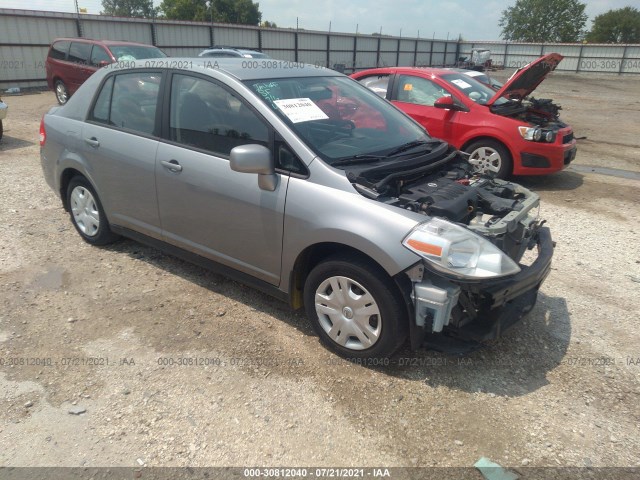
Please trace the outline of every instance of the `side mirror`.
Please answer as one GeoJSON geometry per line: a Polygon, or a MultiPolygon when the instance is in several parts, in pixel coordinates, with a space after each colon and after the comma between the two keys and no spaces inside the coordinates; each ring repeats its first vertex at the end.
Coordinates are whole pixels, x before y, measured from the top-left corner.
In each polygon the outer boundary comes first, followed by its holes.
{"type": "Polygon", "coordinates": [[[98,63],[98,68],[102,68],[107,66],[111,64],[111,62],[103,60],[98,63]]]}
{"type": "Polygon", "coordinates": [[[261,145],[253,144],[248,144],[235,147],[230,151],[230,166],[233,171],[258,174],[258,182],[259,188],[269,191],[275,191],[278,178],[275,174],[275,170],[273,158],[269,149],[261,145]]]}
{"type": "Polygon", "coordinates": [[[467,109],[462,106],[457,104],[451,96],[444,96],[434,101],[434,107],[437,108],[458,111],[463,111],[467,109]]]}

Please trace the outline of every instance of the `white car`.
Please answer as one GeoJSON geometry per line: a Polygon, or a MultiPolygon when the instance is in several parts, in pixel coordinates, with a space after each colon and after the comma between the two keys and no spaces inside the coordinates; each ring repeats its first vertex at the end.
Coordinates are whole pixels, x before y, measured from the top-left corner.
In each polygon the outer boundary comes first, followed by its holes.
{"type": "Polygon", "coordinates": [[[450,70],[462,73],[482,83],[491,87],[496,90],[499,90],[504,84],[496,80],[485,73],[480,71],[466,69],[454,68],[450,68],[450,70]]]}

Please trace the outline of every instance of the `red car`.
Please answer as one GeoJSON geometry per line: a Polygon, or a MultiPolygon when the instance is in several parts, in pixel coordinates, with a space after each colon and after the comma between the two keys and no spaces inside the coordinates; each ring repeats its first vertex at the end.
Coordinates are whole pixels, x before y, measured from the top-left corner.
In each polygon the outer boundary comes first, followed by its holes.
{"type": "Polygon", "coordinates": [[[65,104],[70,96],[96,71],[100,68],[115,62],[122,62],[139,59],[146,59],[163,58],[167,55],[155,46],[125,41],[96,40],[80,38],[60,38],[53,41],[50,47],[45,64],[46,74],[49,89],[54,90],[58,101],[61,105],[65,104]]]}
{"type": "Polygon", "coordinates": [[[504,178],[510,175],[541,175],[563,170],[575,157],[577,149],[572,128],[560,120],[559,111],[561,107],[546,99],[528,97],[564,57],[553,52],[540,58],[519,70],[497,91],[463,73],[447,69],[396,67],[371,69],[355,73],[352,77],[390,101],[425,127],[432,136],[447,141],[457,148],[470,154],[469,162],[479,171],[504,178]]]}

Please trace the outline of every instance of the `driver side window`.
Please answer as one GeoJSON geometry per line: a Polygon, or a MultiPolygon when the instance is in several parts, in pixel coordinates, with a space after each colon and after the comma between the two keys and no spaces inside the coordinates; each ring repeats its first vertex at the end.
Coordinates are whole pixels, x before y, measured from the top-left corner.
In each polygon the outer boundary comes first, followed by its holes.
{"type": "Polygon", "coordinates": [[[418,105],[433,106],[436,100],[446,95],[449,95],[447,91],[433,82],[425,78],[405,75],[400,75],[397,88],[397,100],[401,102],[410,103],[418,105]]]}
{"type": "Polygon", "coordinates": [[[200,78],[174,73],[171,86],[170,125],[170,140],[221,155],[228,156],[233,148],[240,145],[253,144],[269,146],[269,130],[265,123],[241,100],[219,84],[200,78]]]}

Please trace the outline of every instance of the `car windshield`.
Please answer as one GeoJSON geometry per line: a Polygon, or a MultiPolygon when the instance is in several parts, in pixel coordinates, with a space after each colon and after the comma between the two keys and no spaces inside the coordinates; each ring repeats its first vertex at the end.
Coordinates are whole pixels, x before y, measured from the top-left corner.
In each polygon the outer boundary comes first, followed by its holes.
{"type": "Polygon", "coordinates": [[[247,51],[245,52],[241,52],[244,57],[251,58],[271,58],[266,54],[258,52],[247,51]]]}
{"type": "Polygon", "coordinates": [[[117,61],[125,61],[141,59],[158,58],[166,57],[166,54],[156,47],[151,46],[129,45],[113,45],[109,47],[117,61]]]}
{"type": "Polygon", "coordinates": [[[326,77],[309,77],[260,80],[253,80],[246,82],[257,96],[272,109],[327,163],[336,165],[350,159],[366,160],[391,154],[395,151],[404,151],[432,140],[425,130],[386,101],[348,77],[326,77]]]}
{"type": "MultiPolygon", "coordinates": [[[[495,96],[496,91],[487,85],[463,73],[452,73],[442,75],[441,78],[460,92],[478,104],[485,105],[489,100],[495,96]]],[[[501,105],[510,101],[504,98],[500,98],[493,103],[496,105],[501,105]]]]}

